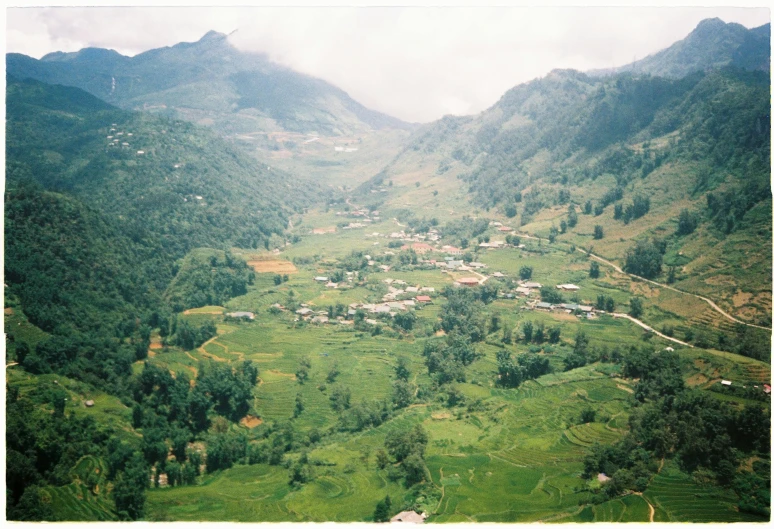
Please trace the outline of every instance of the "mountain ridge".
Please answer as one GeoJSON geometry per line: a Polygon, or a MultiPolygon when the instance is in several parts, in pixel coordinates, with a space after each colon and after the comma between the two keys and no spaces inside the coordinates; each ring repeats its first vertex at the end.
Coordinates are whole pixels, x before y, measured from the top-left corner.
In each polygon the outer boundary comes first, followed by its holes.
{"type": "Polygon", "coordinates": [[[761,70],[768,71],[770,67],[770,23],[749,29],[739,23],[726,23],[718,18],[703,19],[690,34],[666,48],[651,54],[642,59],[620,67],[590,70],[588,74],[594,76],[603,76],[626,72],[644,73],[667,77],[682,77],[692,72],[729,65],[734,65],[750,70],[761,70]]]}
{"type": "Polygon", "coordinates": [[[237,132],[273,131],[314,132],[320,134],[345,135],[386,128],[411,129],[413,125],[365,107],[353,99],[343,90],[323,80],[299,73],[269,60],[265,54],[240,51],[230,44],[225,34],[210,31],[198,40],[149,50],[129,58],[113,50],[87,48],[71,53],[54,52],[38,60],[19,54],[7,54],[7,74],[21,79],[30,78],[49,83],[75,86],[120,107],[132,109],[155,108],[167,113],[194,111],[199,114],[198,120],[233,129],[235,120],[244,124],[237,127],[237,132]],[[258,88],[267,89],[279,97],[265,99],[258,88]],[[250,100],[250,107],[241,104],[250,100]]]}

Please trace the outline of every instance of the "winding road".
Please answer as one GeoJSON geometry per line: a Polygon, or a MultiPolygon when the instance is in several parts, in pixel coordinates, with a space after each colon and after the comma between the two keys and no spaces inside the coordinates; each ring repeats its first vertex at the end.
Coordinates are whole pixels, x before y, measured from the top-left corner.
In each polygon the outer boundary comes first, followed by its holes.
{"type": "Polygon", "coordinates": [[[643,322],[627,314],[619,313],[612,313],[611,315],[615,318],[624,318],[629,320],[633,322],[641,327],[647,331],[652,332],[657,335],[665,339],[679,344],[688,347],[693,348],[694,346],[688,343],[684,342],[672,337],[666,335],[654,329],[643,322]]]}
{"type": "MultiPolygon", "coordinates": [[[[749,323],[740,320],[727,313],[722,309],[711,299],[664,284],[633,274],[628,273],[612,262],[597,255],[580,248],[576,248],[581,252],[586,254],[590,257],[612,268],[619,273],[627,275],[630,277],[682,294],[691,296],[702,300],[709,304],[713,309],[730,321],[751,327],[771,331],[772,328],[749,323]]],[[[542,240],[538,237],[535,237],[521,232],[518,235],[527,239],[542,240]]],[[[671,338],[665,337],[673,341],[678,341],[671,338]]],[[[640,322],[639,324],[644,327],[646,326],[640,322]]],[[[636,322],[639,320],[632,320],[636,322]]]]}

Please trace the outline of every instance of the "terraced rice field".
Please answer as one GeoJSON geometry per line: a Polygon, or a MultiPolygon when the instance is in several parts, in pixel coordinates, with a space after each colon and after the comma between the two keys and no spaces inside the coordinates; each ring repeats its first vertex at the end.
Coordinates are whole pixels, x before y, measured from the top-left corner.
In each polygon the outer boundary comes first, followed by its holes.
{"type": "Polygon", "coordinates": [[[674,470],[665,470],[654,478],[644,495],[657,509],[656,521],[683,522],[757,522],[762,521],[761,517],[737,511],[735,507],[736,499],[732,492],[716,488],[705,488],[698,485],[689,477],[674,470]]]}
{"type": "Polygon", "coordinates": [[[105,481],[100,477],[105,475],[106,469],[105,463],[101,459],[91,456],[84,456],[73,468],[71,472],[74,481],[68,485],[60,487],[46,487],[41,491],[43,501],[49,502],[56,513],[64,521],[113,521],[117,520],[114,510],[114,505],[105,488],[105,481]],[[99,476],[95,481],[96,485],[92,491],[85,484],[90,475],[99,476]]]}

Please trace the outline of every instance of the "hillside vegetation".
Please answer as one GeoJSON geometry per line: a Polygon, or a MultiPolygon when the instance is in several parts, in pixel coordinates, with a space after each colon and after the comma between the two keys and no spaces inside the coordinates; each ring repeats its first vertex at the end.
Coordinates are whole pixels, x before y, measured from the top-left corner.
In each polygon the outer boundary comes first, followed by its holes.
{"type": "Polygon", "coordinates": [[[495,106],[474,118],[447,118],[414,134],[410,147],[360,190],[366,193],[394,180],[406,186],[390,193],[387,203],[397,208],[421,192],[411,189],[413,181],[438,191],[424,199],[441,209],[460,200],[459,183],[479,212],[485,211],[529,233],[548,237],[554,229],[559,239],[582,247],[593,246],[597,253],[622,262],[634,239],[657,238],[664,262],[653,277],[665,281],[672,268],[677,286],[711,297],[750,322],[770,325],[771,228],[769,83],[766,74],[729,69],[695,74],[675,80],[626,73],[598,79],[575,71],[560,71],[510,90],[495,106]],[[435,180],[457,178],[459,182],[448,186],[436,184],[435,180]],[[407,167],[426,167],[406,180],[407,167]],[[595,226],[606,227],[593,238],[595,226]],[[687,224],[678,226],[682,214],[687,224]]]}
{"type": "Polygon", "coordinates": [[[686,39],[630,71],[597,76],[562,69],[508,91],[496,105],[477,116],[448,117],[408,132],[402,124],[362,108],[332,86],[235,51],[220,34],[127,58],[106,49],[51,54],[40,61],[10,55],[9,70],[88,89],[8,76],[4,232],[6,364],[6,512],[17,521],[382,522],[410,510],[433,522],[766,522],[771,517],[771,299],[770,80],[759,69],[763,32],[707,21],[686,39]],[[228,135],[255,147],[250,157],[228,135]],[[127,108],[154,106],[154,114],[118,109],[127,108]],[[301,175],[277,169],[282,158],[301,175]],[[179,117],[215,125],[206,130],[179,117]]]}

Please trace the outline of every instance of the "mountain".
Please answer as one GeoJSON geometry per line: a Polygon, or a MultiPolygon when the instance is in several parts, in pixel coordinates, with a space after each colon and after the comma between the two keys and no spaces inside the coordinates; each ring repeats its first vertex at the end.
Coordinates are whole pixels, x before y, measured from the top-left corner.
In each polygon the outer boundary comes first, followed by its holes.
{"type": "Polygon", "coordinates": [[[582,247],[593,245],[595,252],[622,264],[634,241],[656,238],[665,261],[659,281],[666,282],[670,268],[677,287],[709,296],[752,322],[768,325],[771,315],[770,81],[767,73],[728,66],[674,78],[629,72],[596,77],[572,70],[555,70],[545,77],[512,88],[493,106],[475,117],[448,117],[417,130],[399,155],[359,190],[363,197],[380,197],[380,209],[399,208],[407,218],[425,211],[467,211],[469,216],[487,216],[538,235],[582,247]],[[597,225],[603,227],[604,238],[592,237],[597,225]],[[681,229],[679,219],[691,219],[690,228],[681,229]]]}
{"type": "Polygon", "coordinates": [[[257,162],[208,130],[173,119],[120,110],[79,89],[10,78],[7,87],[6,164],[6,282],[34,324],[52,333],[61,322],[83,331],[132,313],[126,306],[149,311],[175,275],[175,262],[197,247],[228,249],[232,246],[263,248],[281,244],[291,214],[302,211],[320,191],[314,184],[302,184],[291,175],[257,162]]]}
{"type": "Polygon", "coordinates": [[[589,75],[609,75],[625,72],[630,72],[674,78],[680,78],[692,72],[732,65],[749,70],[757,70],[770,71],[770,40],[771,32],[770,23],[750,30],[737,23],[726,23],[717,18],[704,20],[684,39],[663,50],[627,65],[615,68],[589,71],[589,75]]]}
{"type": "Polygon", "coordinates": [[[264,55],[239,51],[230,45],[226,35],[212,31],[197,41],[151,50],[132,57],[126,57],[112,50],[87,48],[74,53],[50,53],[39,60],[18,54],[7,54],[7,74],[20,79],[31,78],[45,82],[78,87],[108,102],[123,108],[151,110],[193,121],[211,124],[222,131],[248,133],[259,131],[286,131],[332,135],[350,135],[376,129],[409,129],[410,125],[390,116],[368,109],[351,98],[342,90],[322,80],[301,74],[272,62],[264,55]]]}

